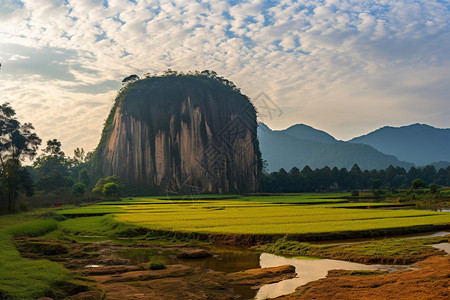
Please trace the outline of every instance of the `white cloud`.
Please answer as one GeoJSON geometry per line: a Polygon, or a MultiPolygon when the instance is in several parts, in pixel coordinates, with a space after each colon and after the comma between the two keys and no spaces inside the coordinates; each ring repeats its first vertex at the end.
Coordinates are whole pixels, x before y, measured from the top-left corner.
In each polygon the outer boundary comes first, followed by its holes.
{"type": "Polygon", "coordinates": [[[106,8],[103,0],[31,0],[17,1],[7,0],[0,3],[0,57],[3,67],[0,71],[1,100],[11,102],[24,121],[32,121],[43,139],[60,138],[67,153],[80,146],[90,150],[97,145],[103,121],[106,117],[122,78],[132,73],[160,72],[170,67],[177,70],[213,69],[236,83],[248,96],[255,96],[264,90],[285,112],[284,117],[268,120],[270,126],[281,129],[295,123],[306,123],[328,131],[343,139],[361,134],[382,125],[400,125],[419,121],[442,127],[450,127],[448,117],[450,106],[448,102],[450,57],[450,4],[440,1],[356,1],[352,0],[267,2],[263,1],[161,1],[143,0],[131,1],[109,0],[106,8]]]}

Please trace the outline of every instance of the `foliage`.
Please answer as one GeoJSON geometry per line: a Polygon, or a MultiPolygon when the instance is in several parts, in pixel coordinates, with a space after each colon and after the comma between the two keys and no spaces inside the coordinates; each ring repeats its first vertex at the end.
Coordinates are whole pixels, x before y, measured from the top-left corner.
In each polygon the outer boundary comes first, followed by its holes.
{"type": "Polygon", "coordinates": [[[132,82],[136,81],[140,79],[138,75],[133,74],[131,75],[130,75],[126,77],[122,80],[122,84],[125,85],[132,82]]]}
{"type": "Polygon", "coordinates": [[[359,190],[353,190],[351,194],[352,197],[359,197],[360,195],[360,194],[359,190]]]}
{"type": "Polygon", "coordinates": [[[120,191],[120,185],[114,182],[108,182],[103,186],[102,193],[105,198],[110,199],[115,199],[119,197],[120,191]]]}
{"type": "Polygon", "coordinates": [[[166,265],[162,262],[150,262],[149,267],[150,270],[159,270],[166,269],[166,265]]]}
{"type": "Polygon", "coordinates": [[[424,180],[420,178],[417,178],[412,181],[411,186],[414,189],[418,189],[427,187],[426,186],[426,182],[424,180]]]}
{"type": "Polygon", "coordinates": [[[72,160],[64,155],[66,154],[61,149],[61,143],[57,139],[47,140],[47,147],[42,151],[45,152],[36,159],[33,165],[35,174],[37,181],[37,189],[48,193],[52,192],[61,193],[70,192],[71,187],[74,185],[74,181],[70,175],[70,169],[72,166],[72,160]]]}
{"type": "Polygon", "coordinates": [[[83,183],[86,187],[89,186],[90,180],[90,178],[88,173],[87,168],[82,168],[78,174],[78,182],[83,183]]]}
{"type": "Polygon", "coordinates": [[[7,103],[0,106],[0,149],[1,177],[3,184],[3,188],[6,192],[8,201],[8,211],[12,212],[15,208],[15,202],[17,198],[18,180],[21,161],[27,159],[32,159],[36,156],[38,148],[42,140],[33,132],[34,128],[30,123],[21,124],[15,117],[15,110],[7,103]]]}
{"type": "Polygon", "coordinates": [[[63,159],[65,157],[65,153],[61,150],[61,142],[60,142],[56,139],[52,139],[54,140],[49,140],[47,141],[47,145],[43,152],[47,153],[49,156],[56,157],[63,159]]]}
{"type": "Polygon", "coordinates": [[[105,178],[100,178],[95,185],[92,191],[92,192],[96,193],[101,194],[103,193],[104,185],[106,185],[108,183],[115,183],[119,185],[120,185],[120,178],[117,176],[109,176],[105,178]]]}
{"type": "Polygon", "coordinates": [[[433,183],[429,185],[429,188],[432,193],[437,193],[439,189],[439,186],[435,183],[433,183]]]}
{"type": "Polygon", "coordinates": [[[83,196],[87,189],[85,184],[80,182],[76,183],[72,186],[72,194],[73,194],[78,197],[79,197],[83,196]]]}
{"type": "Polygon", "coordinates": [[[266,173],[262,173],[260,183],[260,192],[281,193],[318,192],[343,191],[369,189],[375,192],[380,189],[403,188],[410,186],[415,179],[420,178],[424,178],[425,184],[421,183],[424,187],[428,184],[435,183],[439,186],[450,186],[450,167],[436,171],[433,166],[428,166],[421,168],[411,168],[408,172],[404,168],[391,166],[383,170],[362,170],[355,164],[351,170],[325,167],[321,169],[312,170],[309,166],[305,166],[301,171],[294,166],[289,172],[281,168],[278,172],[266,173]]]}

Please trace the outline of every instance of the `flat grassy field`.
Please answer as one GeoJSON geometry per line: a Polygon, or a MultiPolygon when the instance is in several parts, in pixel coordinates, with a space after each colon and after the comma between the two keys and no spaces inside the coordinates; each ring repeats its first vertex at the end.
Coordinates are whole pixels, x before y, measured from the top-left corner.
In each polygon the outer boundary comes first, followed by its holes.
{"type": "Polygon", "coordinates": [[[419,210],[406,210],[354,208],[359,207],[394,206],[398,204],[376,203],[335,203],[338,199],[334,194],[332,198],[321,198],[316,195],[300,196],[241,197],[237,199],[221,200],[209,200],[175,201],[147,198],[136,198],[128,199],[124,202],[110,202],[98,205],[64,210],[59,213],[66,215],[114,214],[116,220],[151,229],[167,231],[223,234],[254,234],[258,235],[281,234],[313,234],[398,229],[420,226],[450,224],[450,214],[419,210]]]}
{"type": "Polygon", "coordinates": [[[53,289],[55,286],[69,279],[69,275],[62,265],[46,260],[31,260],[22,258],[12,242],[14,236],[19,235],[38,236],[57,229],[57,222],[53,219],[46,219],[38,218],[43,214],[43,210],[32,212],[12,215],[0,216],[0,299],[35,299],[45,295],[54,296],[53,289]]]}

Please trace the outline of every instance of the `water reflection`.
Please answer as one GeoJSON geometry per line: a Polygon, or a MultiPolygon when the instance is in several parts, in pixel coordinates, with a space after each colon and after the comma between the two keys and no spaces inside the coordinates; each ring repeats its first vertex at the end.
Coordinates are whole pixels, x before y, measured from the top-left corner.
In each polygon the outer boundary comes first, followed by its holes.
{"type": "MultiPolygon", "coordinates": [[[[255,290],[248,286],[235,286],[235,292],[241,295],[242,299],[263,299],[276,297],[294,292],[297,287],[305,284],[325,277],[329,270],[335,269],[356,270],[389,270],[393,266],[383,265],[367,265],[337,260],[315,258],[309,257],[284,257],[271,254],[239,249],[209,249],[213,253],[212,257],[200,259],[179,259],[173,254],[161,257],[166,264],[181,264],[194,267],[199,267],[216,271],[225,272],[234,272],[257,268],[274,267],[284,265],[291,265],[295,266],[297,274],[295,278],[289,279],[276,283],[264,285],[259,290],[255,290]]],[[[158,251],[151,249],[128,249],[125,251],[121,251],[116,254],[123,258],[131,259],[133,263],[147,262],[158,255],[158,251]]]]}
{"type": "Polygon", "coordinates": [[[323,278],[327,275],[328,271],[334,269],[357,270],[376,270],[380,269],[381,265],[367,265],[343,261],[327,259],[312,259],[307,257],[295,258],[288,258],[266,253],[262,253],[260,259],[261,267],[271,267],[289,264],[296,267],[297,276],[294,278],[275,283],[262,286],[254,299],[260,299],[271,298],[287,294],[294,292],[296,288],[309,282],[323,278]]]}
{"type": "Polygon", "coordinates": [[[229,272],[236,272],[249,269],[260,268],[260,252],[234,250],[224,251],[216,250],[212,252],[213,256],[208,258],[198,259],[179,259],[173,254],[164,259],[167,264],[181,264],[194,267],[199,267],[206,269],[211,269],[215,271],[231,273],[229,272]]]}
{"type": "Polygon", "coordinates": [[[450,253],[450,243],[449,243],[443,242],[445,243],[442,243],[431,245],[436,248],[444,251],[448,253],[449,255],[450,253]]]}

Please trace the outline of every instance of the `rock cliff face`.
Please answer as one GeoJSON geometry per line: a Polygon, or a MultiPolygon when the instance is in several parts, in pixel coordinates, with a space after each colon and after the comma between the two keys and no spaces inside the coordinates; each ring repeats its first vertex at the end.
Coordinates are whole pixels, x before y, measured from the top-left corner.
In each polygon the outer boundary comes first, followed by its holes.
{"type": "Polygon", "coordinates": [[[261,166],[257,132],[256,112],[249,100],[227,81],[215,77],[200,75],[151,77],[131,83],[120,92],[106,122],[95,158],[96,166],[101,176],[118,175],[125,184],[164,194],[217,193],[232,193],[253,192],[257,190],[261,166]]]}

